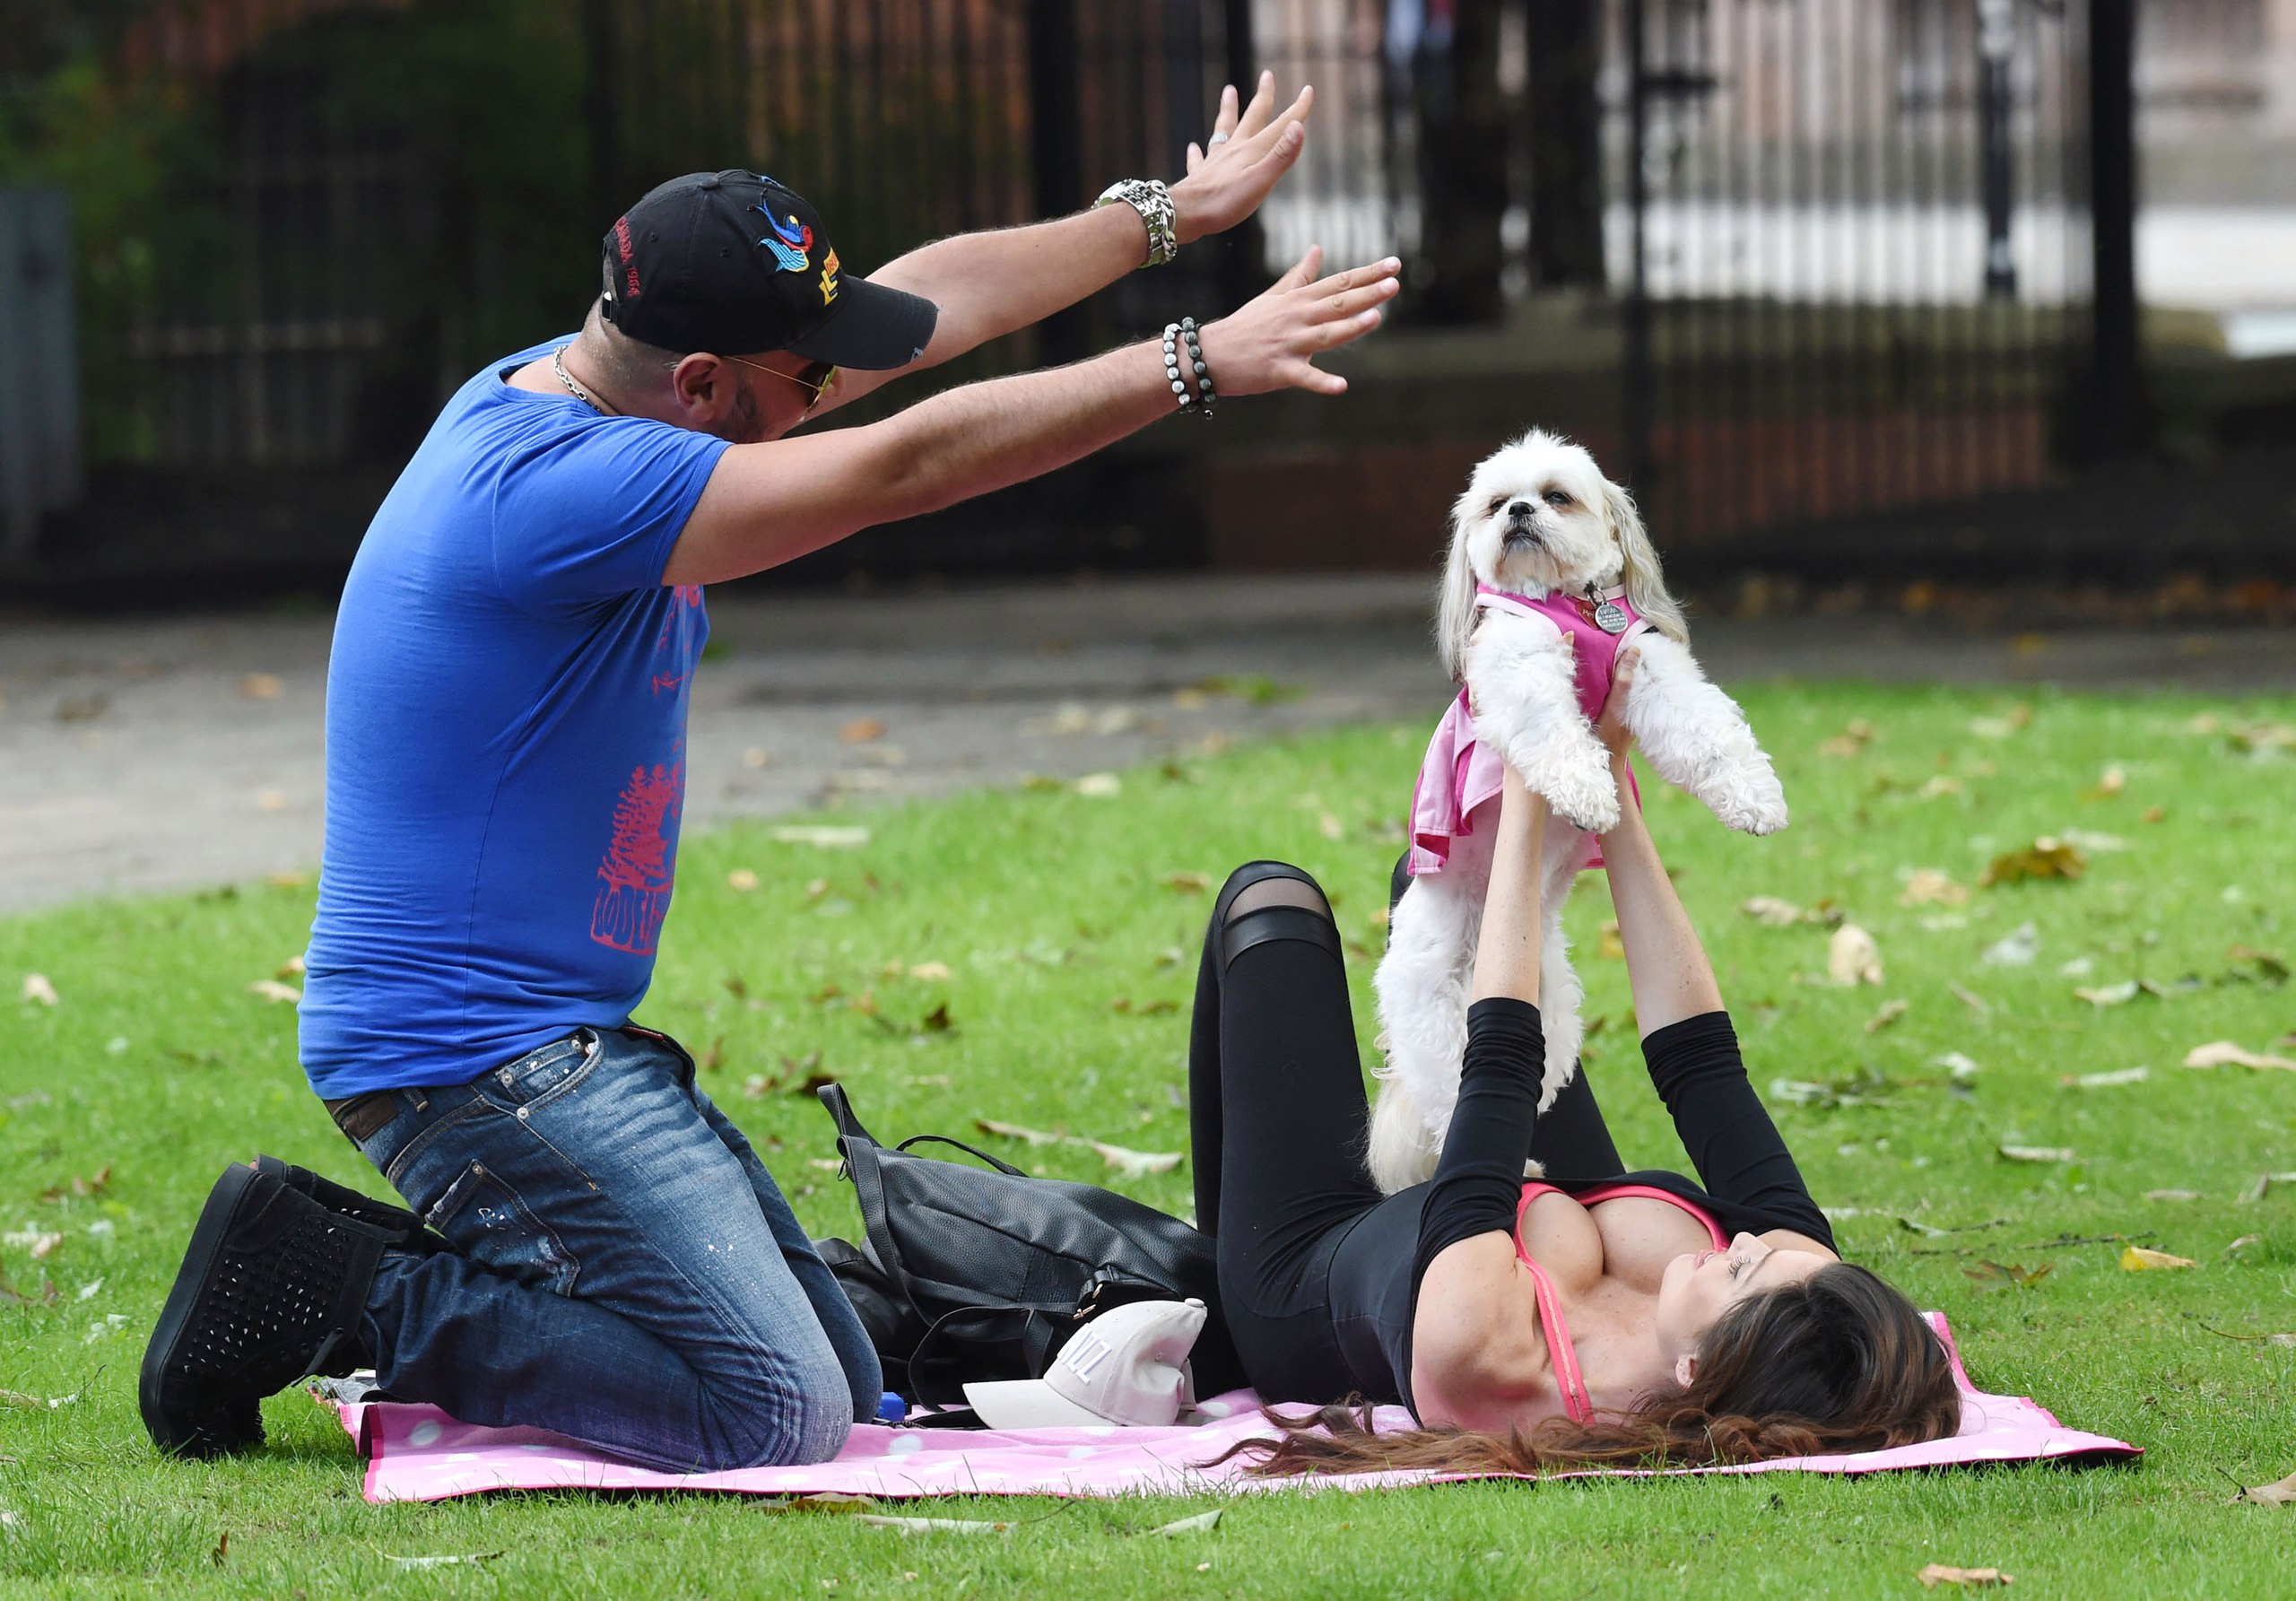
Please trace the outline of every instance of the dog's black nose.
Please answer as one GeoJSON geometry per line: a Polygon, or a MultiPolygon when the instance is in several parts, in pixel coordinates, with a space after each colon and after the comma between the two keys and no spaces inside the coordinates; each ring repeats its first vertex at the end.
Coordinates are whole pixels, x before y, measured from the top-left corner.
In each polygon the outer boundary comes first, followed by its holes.
{"type": "Polygon", "coordinates": [[[1509,504],[1507,509],[1510,518],[1524,518],[1532,515],[1534,509],[1531,503],[1526,500],[1516,500],[1509,504]]]}

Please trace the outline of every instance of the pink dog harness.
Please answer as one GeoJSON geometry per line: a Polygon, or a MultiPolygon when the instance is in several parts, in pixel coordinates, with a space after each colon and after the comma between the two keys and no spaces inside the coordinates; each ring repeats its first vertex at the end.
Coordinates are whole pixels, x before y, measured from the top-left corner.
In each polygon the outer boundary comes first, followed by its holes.
{"type": "MultiPolygon", "coordinates": [[[[1497,751],[1477,739],[1467,692],[1463,687],[1432,735],[1416,783],[1412,808],[1409,872],[1413,877],[1439,872],[1448,861],[1454,840],[1473,834],[1472,815],[1478,807],[1499,796],[1503,787],[1503,761],[1497,751]]],[[[1581,709],[1590,721],[1596,719],[1610,692],[1619,650],[1650,627],[1627,599],[1622,585],[1601,597],[1622,609],[1629,620],[1626,630],[1613,636],[1595,622],[1592,605],[1562,594],[1532,598],[1478,585],[1478,607],[1540,616],[1553,623],[1571,644],[1576,665],[1576,686],[1581,709]]],[[[1587,866],[1601,866],[1599,848],[1591,843],[1587,866]]]]}

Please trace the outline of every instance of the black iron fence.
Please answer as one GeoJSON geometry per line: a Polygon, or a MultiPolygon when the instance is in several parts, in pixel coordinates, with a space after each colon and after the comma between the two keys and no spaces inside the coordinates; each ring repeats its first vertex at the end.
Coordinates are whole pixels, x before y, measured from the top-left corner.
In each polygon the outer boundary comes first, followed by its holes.
{"type": "Polygon", "coordinates": [[[775,173],[814,197],[857,267],[926,238],[1074,208],[1116,175],[1178,171],[1222,83],[1260,62],[1319,90],[1309,152],[1249,233],[1126,282],[1076,316],[978,355],[961,377],[1053,358],[1157,325],[1170,308],[1231,301],[1317,239],[1341,260],[1399,249],[1411,263],[1398,343],[1413,323],[1487,328],[1490,358],[1538,373],[1558,304],[1610,370],[1619,403],[1591,442],[1631,475],[1670,538],[1708,536],[2039,481],[2074,447],[2069,419],[2098,394],[2133,416],[2134,283],[2092,269],[2126,234],[2127,108],[2095,100],[2092,59],[2126,46],[2128,0],[401,0],[327,7],[217,59],[147,65],[173,120],[126,232],[89,243],[103,260],[84,300],[95,461],[232,470],[387,465],[411,447],[443,393],[486,359],[572,326],[592,289],[597,238],[622,204],[667,173],[736,163],[775,173]],[[2118,115],[2118,147],[2092,136],[2118,115]]]}

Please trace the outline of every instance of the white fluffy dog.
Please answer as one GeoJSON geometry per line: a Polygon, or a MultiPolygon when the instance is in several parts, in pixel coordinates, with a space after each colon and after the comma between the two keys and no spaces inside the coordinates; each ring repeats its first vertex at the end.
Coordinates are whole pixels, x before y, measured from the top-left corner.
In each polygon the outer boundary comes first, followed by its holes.
{"type": "Polygon", "coordinates": [[[1605,478],[1585,448],[1536,430],[1482,462],[1455,508],[1437,629],[1444,666],[1472,688],[1439,729],[1413,810],[1413,880],[1396,907],[1375,983],[1384,1055],[1367,1156],[1373,1180],[1388,1194],[1432,1176],[1457,1097],[1470,985],[1497,817],[1497,755],[1552,806],[1544,854],[1541,1005],[1546,1050],[1540,1109],[1544,1109],[1573,1075],[1582,1040],[1581,986],[1570,963],[1561,916],[1574,876],[1599,856],[1595,837],[1618,822],[1620,800],[1589,714],[1607,691],[1614,653],[1629,644],[1641,653],[1623,714],[1652,769],[1708,805],[1728,827],[1759,835],[1780,830],[1788,819],[1780,785],[1735,702],[1708,682],[1688,648],[1682,612],[1662,587],[1659,563],[1628,493],[1605,478]],[[1431,838],[1422,829],[1431,804],[1457,814],[1431,838]]]}

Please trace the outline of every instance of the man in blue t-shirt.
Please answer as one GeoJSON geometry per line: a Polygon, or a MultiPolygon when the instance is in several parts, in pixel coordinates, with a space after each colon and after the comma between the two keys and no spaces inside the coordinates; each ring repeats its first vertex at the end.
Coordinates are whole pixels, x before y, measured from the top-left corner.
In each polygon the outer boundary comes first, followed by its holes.
{"type": "Polygon", "coordinates": [[[684,785],[687,697],[708,632],[703,586],[773,567],[871,525],[923,513],[1060,466],[1171,413],[1283,387],[1343,391],[1310,358],[1370,331],[1396,285],[1393,259],[1318,281],[1318,251],[1231,317],[1072,366],[952,389],[872,425],[786,439],[801,422],[1064,309],[1135,267],[1249,216],[1302,149],[1309,92],[1279,114],[1268,76],[1248,108],[1226,94],[1213,135],[1178,183],[1119,182],[1092,209],[1048,223],[935,242],[862,279],[846,275],[813,208],[774,180],[739,170],[684,176],[649,192],[604,239],[601,291],[580,333],[495,361],[454,395],[374,518],[343,593],[329,677],[326,843],[300,1020],[302,1063],[333,1117],[413,1208],[387,1207],[270,1157],[227,1170],[207,1201],[142,1368],[142,1415],[162,1449],[203,1457],[261,1442],[260,1397],[304,1375],[373,1365],[384,1389],[477,1424],[539,1426],[663,1470],[702,1470],[826,1459],[880,1404],[881,1371],[861,1325],[749,1144],[700,1089],[684,1050],[629,1020],[647,990],[671,894],[684,785]]]}

